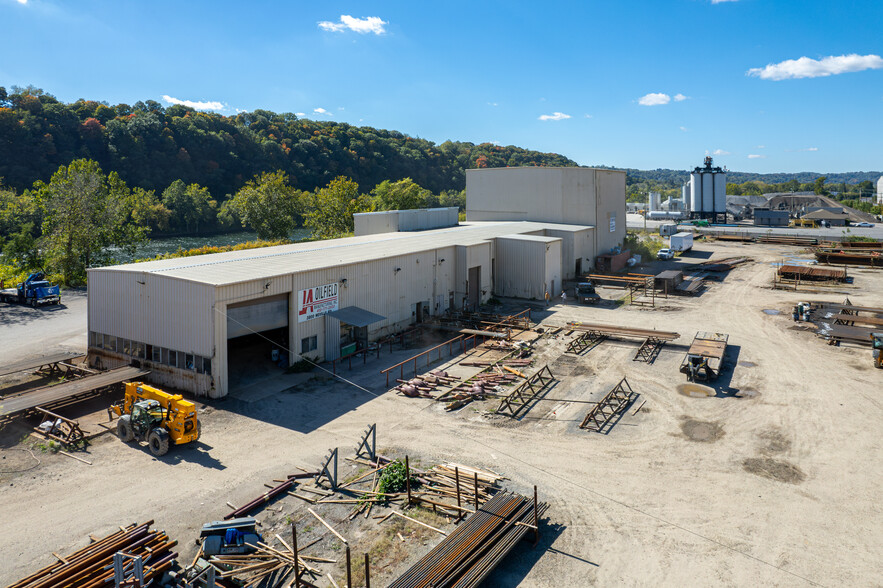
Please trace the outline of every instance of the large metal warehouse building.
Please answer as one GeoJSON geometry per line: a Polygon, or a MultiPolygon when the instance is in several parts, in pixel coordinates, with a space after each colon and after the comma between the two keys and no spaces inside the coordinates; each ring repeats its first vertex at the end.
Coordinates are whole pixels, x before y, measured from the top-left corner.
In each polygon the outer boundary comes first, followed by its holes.
{"type": "MultiPolygon", "coordinates": [[[[567,189],[537,194],[536,199],[562,212],[533,222],[529,218],[495,219],[493,211],[483,210],[481,222],[472,222],[468,203],[466,224],[432,230],[378,233],[332,240],[89,269],[88,286],[89,360],[94,367],[110,368],[135,363],[151,370],[149,379],[158,385],[220,398],[236,387],[235,375],[251,368],[259,356],[270,368],[268,346],[287,351],[281,359],[285,365],[305,357],[314,361],[331,360],[451,308],[475,308],[493,295],[540,299],[560,293],[562,281],[590,268],[595,257],[622,242],[625,213],[624,172],[572,168],[593,178],[592,191],[581,194],[593,218],[604,218],[604,225],[568,223],[591,218],[559,203],[567,189]],[[597,182],[599,171],[608,183],[597,182]],[[605,205],[598,207],[598,190],[605,205]]],[[[474,176],[482,176],[482,190],[489,186],[481,171],[467,174],[467,203],[472,197],[474,176]]],[[[507,172],[523,173],[521,168],[505,168],[496,178],[508,178],[507,172]]],[[[510,194],[503,190],[495,197],[504,203],[510,194]]],[[[538,185],[547,188],[555,179],[544,178],[538,185]]],[[[534,174],[548,171],[544,168],[525,168],[534,174]]]]}

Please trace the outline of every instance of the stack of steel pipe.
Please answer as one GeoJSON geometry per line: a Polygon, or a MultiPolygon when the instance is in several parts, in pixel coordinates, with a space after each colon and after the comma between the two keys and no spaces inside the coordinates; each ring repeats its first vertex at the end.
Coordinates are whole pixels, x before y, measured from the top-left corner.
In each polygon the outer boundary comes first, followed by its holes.
{"type": "MultiPolygon", "coordinates": [[[[141,557],[145,582],[160,577],[176,563],[177,553],[171,550],[178,542],[170,539],[164,531],[149,530],[152,520],[139,525],[132,525],[92,543],[88,546],[65,557],[60,561],[41,570],[9,586],[9,588],[97,588],[114,584],[113,557],[115,553],[122,552],[128,555],[141,557]]],[[[127,560],[123,568],[125,573],[131,572],[134,564],[132,560],[127,560]]]]}
{"type": "Polygon", "coordinates": [[[459,527],[424,557],[390,585],[391,588],[452,587],[462,588],[478,586],[492,571],[533,525],[540,515],[545,512],[547,505],[541,503],[535,508],[533,500],[517,494],[501,492],[486,502],[459,527]]]}

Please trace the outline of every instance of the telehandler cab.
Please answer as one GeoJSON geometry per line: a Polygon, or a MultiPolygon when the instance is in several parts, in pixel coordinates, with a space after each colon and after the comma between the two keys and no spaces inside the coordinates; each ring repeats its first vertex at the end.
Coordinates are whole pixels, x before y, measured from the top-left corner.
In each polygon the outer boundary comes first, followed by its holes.
{"type": "Polygon", "coordinates": [[[124,400],[111,406],[109,410],[119,416],[117,428],[118,437],[124,442],[128,443],[134,440],[146,441],[152,454],[158,457],[166,454],[171,443],[178,445],[198,440],[200,436],[200,425],[195,404],[186,400],[180,395],[170,394],[141,382],[126,383],[124,400]]]}

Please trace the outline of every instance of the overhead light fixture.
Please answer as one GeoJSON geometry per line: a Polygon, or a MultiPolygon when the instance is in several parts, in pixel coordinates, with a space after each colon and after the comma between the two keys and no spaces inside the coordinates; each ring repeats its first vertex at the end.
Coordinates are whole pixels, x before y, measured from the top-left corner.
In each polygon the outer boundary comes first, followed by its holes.
{"type": "Polygon", "coordinates": [[[396,267],[394,271],[394,273],[396,273],[400,272],[402,268],[400,267],[396,267]]]}

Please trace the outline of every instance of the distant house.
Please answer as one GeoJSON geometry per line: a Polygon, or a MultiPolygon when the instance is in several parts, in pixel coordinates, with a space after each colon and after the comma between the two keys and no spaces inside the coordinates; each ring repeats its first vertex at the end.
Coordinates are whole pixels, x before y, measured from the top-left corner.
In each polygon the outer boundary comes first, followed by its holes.
{"type": "Polygon", "coordinates": [[[754,219],[754,226],[788,226],[789,222],[789,212],[786,210],[771,210],[768,208],[762,208],[758,207],[753,209],[754,219]]]}
{"type": "Polygon", "coordinates": [[[808,220],[813,220],[819,222],[823,221],[832,226],[845,226],[849,219],[849,215],[844,209],[824,208],[818,208],[805,214],[801,218],[808,220]]]}

